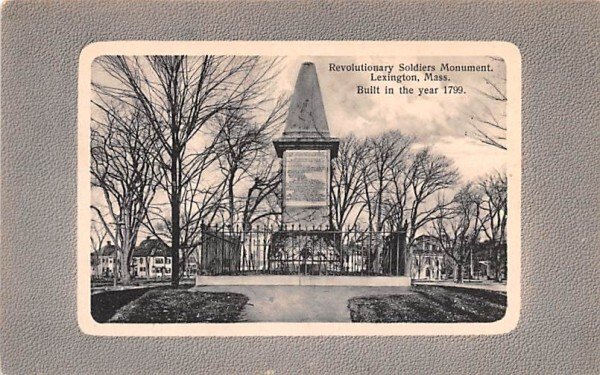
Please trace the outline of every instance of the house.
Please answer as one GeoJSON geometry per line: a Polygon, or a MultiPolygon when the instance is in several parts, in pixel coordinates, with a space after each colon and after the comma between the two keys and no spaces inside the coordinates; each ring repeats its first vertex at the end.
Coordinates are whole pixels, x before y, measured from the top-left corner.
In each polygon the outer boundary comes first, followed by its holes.
{"type": "MultiPolygon", "coordinates": [[[[131,269],[131,274],[133,278],[150,279],[162,279],[171,278],[172,274],[172,258],[170,255],[170,251],[160,239],[148,237],[135,248],[132,260],[131,269]]],[[[197,269],[197,261],[195,256],[192,254],[186,259],[184,277],[190,277],[195,276],[197,269]]]]}
{"type": "Polygon", "coordinates": [[[444,268],[445,260],[445,254],[434,237],[427,235],[421,235],[415,239],[410,252],[410,275],[412,279],[421,280],[438,280],[445,279],[446,273],[444,268]]]}
{"type": "Polygon", "coordinates": [[[131,267],[132,267],[131,273],[132,277],[136,278],[159,279],[171,277],[172,263],[169,254],[169,249],[158,239],[148,237],[139,244],[134,250],[131,267]]]}
{"type": "MultiPolygon", "coordinates": [[[[130,273],[132,278],[143,279],[170,279],[172,270],[172,259],[169,252],[170,250],[158,239],[149,237],[144,240],[135,248],[130,267],[130,273]]],[[[107,245],[103,246],[99,251],[90,253],[91,265],[91,277],[95,279],[100,278],[113,278],[117,261],[117,247],[108,241],[107,245]]],[[[191,254],[186,259],[185,266],[184,277],[195,277],[198,267],[196,254],[191,254]]]]}
{"type": "Polygon", "coordinates": [[[113,245],[109,240],[107,245],[103,246],[98,253],[92,253],[91,263],[92,271],[92,277],[105,278],[109,278],[113,276],[115,269],[116,260],[117,252],[117,246],[113,245]]]}

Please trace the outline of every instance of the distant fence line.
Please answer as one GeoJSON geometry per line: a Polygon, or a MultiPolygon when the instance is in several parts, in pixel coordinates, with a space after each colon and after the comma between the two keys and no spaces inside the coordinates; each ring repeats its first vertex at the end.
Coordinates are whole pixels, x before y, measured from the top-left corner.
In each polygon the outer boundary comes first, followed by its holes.
{"type": "Polygon", "coordinates": [[[307,228],[291,225],[276,228],[265,226],[243,230],[239,227],[231,228],[224,226],[216,227],[202,226],[202,243],[199,250],[198,273],[206,275],[228,275],[250,273],[313,275],[364,275],[405,275],[405,231],[337,230],[329,228],[321,229],[317,227],[307,228]]]}

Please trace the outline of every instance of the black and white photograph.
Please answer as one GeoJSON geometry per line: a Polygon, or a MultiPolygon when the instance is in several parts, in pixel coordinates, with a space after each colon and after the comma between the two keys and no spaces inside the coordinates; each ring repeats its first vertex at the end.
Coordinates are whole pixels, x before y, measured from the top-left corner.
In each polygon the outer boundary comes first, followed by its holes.
{"type": "Polygon", "coordinates": [[[520,65],[517,51],[503,43],[458,43],[368,44],[319,43],[261,45],[257,43],[233,43],[228,54],[227,43],[163,49],[149,42],[127,53],[106,43],[81,62],[80,89],[80,156],[79,255],[79,317],[83,331],[133,335],[242,334],[344,334],[483,334],[510,330],[519,318],[519,291],[520,65]]]}

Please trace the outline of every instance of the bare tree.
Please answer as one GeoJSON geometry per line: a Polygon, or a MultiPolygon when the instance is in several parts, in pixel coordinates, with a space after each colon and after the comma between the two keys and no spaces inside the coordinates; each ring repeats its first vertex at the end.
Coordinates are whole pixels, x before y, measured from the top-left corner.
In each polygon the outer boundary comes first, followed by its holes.
{"type": "Polygon", "coordinates": [[[458,181],[458,173],[451,160],[444,156],[435,154],[428,147],[414,153],[406,163],[400,163],[393,167],[394,178],[390,186],[390,192],[388,202],[389,207],[388,212],[392,226],[398,229],[406,228],[406,244],[407,254],[404,274],[408,275],[410,270],[410,252],[418,231],[425,227],[434,220],[439,212],[439,208],[432,200],[435,194],[453,186],[458,181]]]}
{"type": "Polygon", "coordinates": [[[364,195],[368,216],[369,225],[373,230],[382,231],[387,217],[385,200],[388,189],[394,178],[394,170],[396,166],[406,163],[409,153],[409,149],[412,143],[412,138],[407,137],[397,131],[388,131],[388,132],[375,136],[367,138],[365,142],[365,156],[362,160],[362,176],[365,190],[364,195]]]}
{"type": "Polygon", "coordinates": [[[451,160],[444,156],[433,154],[429,148],[425,148],[417,153],[414,157],[409,170],[409,174],[411,197],[407,231],[407,244],[408,248],[412,247],[417,231],[424,227],[430,222],[435,219],[436,206],[431,204],[427,206],[429,199],[442,190],[452,187],[458,180],[458,172],[453,166],[451,160]]]}
{"type": "Polygon", "coordinates": [[[92,254],[91,264],[92,268],[98,269],[99,261],[99,257],[105,241],[108,234],[101,223],[96,220],[92,220],[91,229],[91,233],[90,237],[92,254]]]}
{"type": "Polygon", "coordinates": [[[155,159],[158,155],[154,146],[156,139],[139,112],[128,107],[103,105],[96,108],[98,114],[92,119],[91,138],[91,164],[92,186],[101,189],[105,207],[91,206],[103,226],[105,231],[119,250],[120,277],[123,284],[130,282],[129,265],[131,264],[138,233],[156,190],[156,181],[159,174],[155,165],[155,159]]]}
{"type": "Polygon", "coordinates": [[[103,224],[98,222],[97,220],[92,220],[91,231],[90,239],[91,241],[92,252],[99,256],[105,241],[108,234],[104,228],[103,224]]]}
{"type": "Polygon", "coordinates": [[[449,205],[441,201],[437,206],[438,212],[435,219],[432,223],[432,230],[430,235],[435,238],[441,248],[447,256],[451,258],[456,268],[455,276],[457,282],[462,283],[464,268],[469,261],[473,250],[479,240],[482,228],[481,223],[481,196],[470,182],[456,193],[449,205]]]}
{"type": "Polygon", "coordinates": [[[366,153],[365,143],[356,138],[354,135],[341,138],[337,158],[333,159],[332,164],[332,180],[331,199],[332,213],[331,218],[332,220],[331,227],[341,231],[345,225],[349,225],[354,228],[366,204],[363,198],[365,190],[364,180],[362,174],[366,169],[363,163],[366,153]],[[353,218],[352,223],[347,223],[353,218]]]}
{"type": "Polygon", "coordinates": [[[282,170],[280,161],[273,153],[268,153],[262,157],[260,161],[256,162],[252,171],[250,171],[250,176],[252,183],[247,190],[246,195],[243,201],[242,216],[241,220],[243,231],[246,232],[256,223],[268,218],[277,218],[281,213],[281,190],[282,170]]]}
{"type": "Polygon", "coordinates": [[[444,156],[435,154],[427,147],[411,155],[407,163],[401,163],[393,167],[394,177],[390,186],[391,194],[390,202],[392,206],[389,210],[395,227],[399,228],[405,221],[408,225],[407,241],[408,245],[412,245],[417,232],[435,218],[436,205],[431,203],[431,198],[437,193],[454,186],[458,180],[459,175],[451,160],[444,156]]]}
{"type": "Polygon", "coordinates": [[[246,189],[245,196],[240,199],[241,203],[241,221],[242,267],[248,267],[248,269],[253,269],[257,266],[255,260],[261,256],[256,253],[256,246],[254,252],[252,248],[251,232],[253,227],[257,228],[262,223],[265,229],[270,223],[278,227],[281,222],[280,220],[282,211],[281,203],[282,195],[281,187],[282,179],[282,168],[280,159],[275,154],[273,149],[270,153],[265,152],[249,172],[251,183],[246,189]]]}
{"type": "MultiPolygon", "coordinates": [[[[247,106],[244,111],[230,111],[217,117],[215,133],[217,133],[215,151],[218,156],[217,160],[220,171],[225,181],[225,193],[229,225],[233,227],[238,222],[237,214],[239,206],[236,201],[236,191],[235,187],[240,185],[247,180],[253,178],[254,170],[259,167],[260,161],[266,157],[272,147],[271,140],[274,134],[279,131],[286,114],[287,100],[281,98],[275,102],[274,106],[263,119],[257,119],[257,115],[261,112],[260,108],[247,106]]],[[[259,178],[259,184],[254,187],[254,192],[264,182],[259,178]]]]}
{"type": "Polygon", "coordinates": [[[506,103],[507,101],[506,88],[505,61],[501,58],[495,57],[490,57],[491,64],[494,68],[495,74],[487,76],[483,79],[484,83],[483,89],[476,89],[480,95],[479,107],[470,116],[470,123],[474,131],[475,138],[484,143],[501,149],[506,150],[506,133],[507,129],[506,124],[506,103]]]}
{"type": "MultiPolygon", "coordinates": [[[[170,210],[169,245],[173,262],[172,286],[179,286],[181,248],[191,247],[182,234],[182,206],[189,195],[188,188],[196,179],[201,186],[201,176],[212,162],[213,152],[205,152],[216,144],[212,140],[204,140],[201,133],[219,114],[244,110],[259,105],[274,74],[275,59],[264,59],[254,56],[201,56],[197,57],[183,56],[106,56],[96,60],[98,65],[109,78],[104,82],[94,82],[94,88],[99,97],[113,99],[138,108],[157,137],[162,149],[160,164],[165,172],[161,183],[167,195],[170,210]],[[194,152],[195,147],[205,151],[194,152]]],[[[184,233],[200,226],[184,226],[184,233]]],[[[188,233],[187,238],[196,237],[188,233]]]]}
{"type": "Polygon", "coordinates": [[[502,251],[506,249],[506,228],[508,215],[507,196],[507,175],[503,172],[491,174],[481,179],[478,184],[482,193],[482,198],[481,209],[483,214],[481,219],[483,232],[492,247],[493,255],[492,261],[496,272],[495,276],[497,281],[501,281],[503,262],[502,263],[503,256],[502,251]]]}
{"type": "MultiPolygon", "coordinates": [[[[364,189],[364,198],[368,216],[368,224],[369,228],[377,233],[381,233],[383,229],[388,216],[385,211],[387,206],[385,202],[389,186],[393,180],[393,176],[394,166],[405,163],[412,140],[412,138],[407,137],[396,131],[390,131],[379,135],[367,138],[365,142],[366,152],[361,164],[364,189]]],[[[373,262],[372,268],[375,273],[379,272],[381,265],[381,257],[383,249],[383,238],[380,234],[375,247],[375,253],[371,258],[373,262]]]]}
{"type": "MultiPolygon", "coordinates": [[[[190,256],[198,250],[202,240],[202,225],[211,223],[216,220],[223,221],[225,208],[223,201],[225,194],[225,180],[209,184],[205,180],[216,181],[212,178],[210,166],[215,159],[215,155],[206,155],[205,157],[194,154],[189,157],[203,160],[203,164],[196,166],[193,175],[189,172],[188,177],[192,177],[182,189],[180,219],[180,259],[179,276],[185,274],[186,263],[190,256]]],[[[147,219],[144,223],[147,229],[166,246],[171,242],[173,227],[169,208],[170,202],[159,201],[155,200],[149,210],[147,219]]],[[[164,190],[165,185],[161,184],[164,190]]]]}

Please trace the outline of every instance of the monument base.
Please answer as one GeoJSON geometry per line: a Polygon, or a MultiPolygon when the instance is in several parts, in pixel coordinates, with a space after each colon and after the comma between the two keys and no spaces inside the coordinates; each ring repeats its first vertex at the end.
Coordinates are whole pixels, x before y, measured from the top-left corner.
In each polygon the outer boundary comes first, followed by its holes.
{"type": "Polygon", "coordinates": [[[309,230],[314,229],[319,230],[328,228],[330,224],[329,215],[329,209],[327,206],[315,207],[289,207],[288,205],[282,213],[282,221],[288,230],[293,224],[295,229],[301,228],[305,230],[309,230]]]}
{"type": "Polygon", "coordinates": [[[369,287],[406,287],[411,286],[411,278],[404,276],[320,276],[304,275],[300,276],[296,275],[259,275],[237,276],[204,276],[200,275],[196,277],[196,286],[269,286],[346,286],[369,287]]]}

